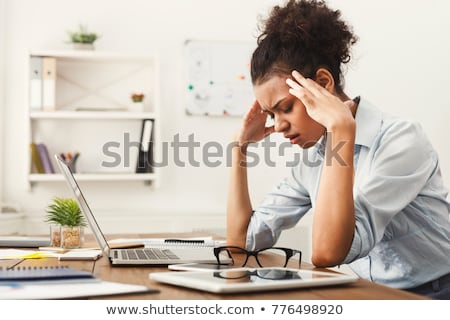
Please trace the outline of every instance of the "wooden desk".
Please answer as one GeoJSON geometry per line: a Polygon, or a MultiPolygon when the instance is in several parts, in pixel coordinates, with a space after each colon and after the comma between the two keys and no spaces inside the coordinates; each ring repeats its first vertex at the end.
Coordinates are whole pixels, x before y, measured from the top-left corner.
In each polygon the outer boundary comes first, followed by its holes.
{"type": "MultiPolygon", "coordinates": [[[[55,258],[19,260],[0,260],[0,266],[4,267],[53,266],[69,266],[81,270],[90,271],[97,277],[104,280],[143,285],[160,290],[160,293],[140,295],[127,295],[110,297],[114,300],[125,299],[172,300],[205,300],[209,299],[238,300],[314,300],[319,299],[342,300],[391,300],[398,299],[402,300],[419,299],[426,299],[424,297],[401,290],[391,288],[364,280],[359,280],[352,284],[348,285],[279,291],[255,293],[220,295],[157,283],[149,279],[149,273],[165,271],[170,272],[166,267],[111,267],[107,258],[103,257],[96,261],[59,261],[55,258]]],[[[324,271],[326,269],[318,269],[307,263],[302,263],[302,269],[312,269],[324,271]]],[[[153,236],[158,238],[168,236],[167,235],[139,235],[144,238],[153,236]]],[[[192,237],[192,234],[186,235],[178,234],[174,237],[192,237]]],[[[125,238],[121,235],[110,238],[125,238]]],[[[108,299],[106,296],[98,299],[108,299]]],[[[131,237],[136,238],[136,234],[131,237]]]]}

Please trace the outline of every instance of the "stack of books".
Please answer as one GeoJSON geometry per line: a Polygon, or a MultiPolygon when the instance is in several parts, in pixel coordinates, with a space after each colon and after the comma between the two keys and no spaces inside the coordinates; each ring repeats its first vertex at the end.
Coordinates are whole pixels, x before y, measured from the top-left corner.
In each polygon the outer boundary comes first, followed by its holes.
{"type": "Polygon", "coordinates": [[[37,143],[31,143],[30,146],[31,150],[32,164],[32,172],[52,174],[56,172],[55,171],[53,165],[50,158],[48,150],[45,144],[41,143],[35,144],[37,143]]]}

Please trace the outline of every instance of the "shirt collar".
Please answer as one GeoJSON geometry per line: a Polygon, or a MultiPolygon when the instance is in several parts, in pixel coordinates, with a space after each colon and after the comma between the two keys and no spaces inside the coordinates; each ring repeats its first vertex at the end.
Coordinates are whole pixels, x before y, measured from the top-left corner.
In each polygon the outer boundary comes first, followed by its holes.
{"type": "Polygon", "coordinates": [[[365,99],[361,98],[360,102],[358,106],[355,118],[356,124],[356,130],[355,145],[360,145],[368,147],[372,145],[375,138],[381,130],[382,122],[382,112],[365,99]]]}

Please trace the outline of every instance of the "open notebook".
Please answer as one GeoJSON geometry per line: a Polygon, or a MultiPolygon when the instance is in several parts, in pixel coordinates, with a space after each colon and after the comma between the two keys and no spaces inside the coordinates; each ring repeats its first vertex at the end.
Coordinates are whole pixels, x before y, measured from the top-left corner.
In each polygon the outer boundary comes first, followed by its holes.
{"type": "Polygon", "coordinates": [[[195,262],[204,263],[215,263],[216,259],[213,253],[213,245],[207,246],[195,242],[191,245],[187,243],[170,243],[142,248],[128,249],[113,249],[108,243],[77,182],[67,164],[57,155],[54,156],[60,169],[75,197],[93,233],[105,256],[107,256],[112,265],[164,265],[195,262]]]}

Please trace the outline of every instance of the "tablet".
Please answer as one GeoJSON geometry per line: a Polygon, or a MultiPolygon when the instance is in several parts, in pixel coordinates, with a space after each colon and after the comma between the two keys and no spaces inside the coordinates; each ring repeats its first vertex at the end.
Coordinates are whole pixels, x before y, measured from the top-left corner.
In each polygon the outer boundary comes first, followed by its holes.
{"type": "Polygon", "coordinates": [[[243,292],[281,290],[299,288],[306,288],[322,286],[343,285],[349,284],[355,282],[358,278],[357,276],[338,273],[325,272],[309,270],[304,270],[285,268],[241,268],[235,269],[208,272],[202,271],[168,272],[155,272],[149,274],[150,279],[157,282],[163,283],[216,293],[234,293],[243,292]]]}

